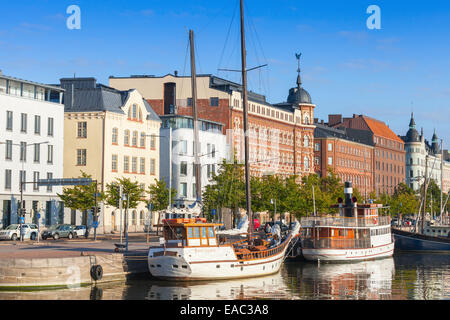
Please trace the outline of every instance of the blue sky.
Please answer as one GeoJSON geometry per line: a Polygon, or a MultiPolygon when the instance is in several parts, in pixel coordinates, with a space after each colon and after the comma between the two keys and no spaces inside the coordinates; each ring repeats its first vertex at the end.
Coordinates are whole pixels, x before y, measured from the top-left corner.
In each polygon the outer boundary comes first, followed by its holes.
{"type": "MultiPolygon", "coordinates": [[[[303,85],[310,93],[316,106],[316,117],[324,119],[331,113],[341,113],[347,116],[362,113],[385,121],[398,134],[407,134],[410,114],[414,110],[419,130],[423,125],[426,137],[430,139],[435,127],[440,138],[450,140],[450,37],[450,2],[445,0],[416,1],[396,0],[364,0],[328,1],[280,0],[276,1],[246,0],[248,67],[269,63],[268,67],[251,73],[249,77],[250,88],[267,96],[268,101],[274,103],[285,101],[290,87],[295,86],[297,66],[294,53],[302,52],[302,69],[303,85]],[[369,30],[366,25],[368,5],[377,4],[381,9],[381,30],[369,30]]],[[[163,75],[178,70],[180,74],[189,74],[189,58],[186,54],[189,28],[196,32],[197,68],[199,73],[210,73],[235,81],[240,81],[240,74],[220,71],[219,68],[240,68],[239,48],[238,0],[209,1],[205,0],[173,1],[150,0],[142,1],[29,0],[3,1],[0,16],[0,68],[5,74],[45,83],[57,83],[60,78],[72,76],[92,76],[107,85],[109,76],[128,76],[132,74],[146,74],[163,75]],[[81,7],[81,30],[68,30],[66,26],[66,8],[73,3],[81,7]]],[[[450,148],[450,141],[446,141],[445,146],[450,148]]]]}

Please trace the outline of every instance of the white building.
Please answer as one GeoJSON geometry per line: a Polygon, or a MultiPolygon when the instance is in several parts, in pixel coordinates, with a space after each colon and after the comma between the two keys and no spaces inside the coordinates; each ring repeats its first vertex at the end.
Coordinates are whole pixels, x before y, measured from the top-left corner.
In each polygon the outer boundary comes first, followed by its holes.
{"type": "MultiPolygon", "coordinates": [[[[177,207],[189,205],[196,201],[196,184],[194,164],[194,139],[193,118],[188,116],[167,115],[169,116],[160,116],[162,123],[160,143],[161,147],[160,156],[161,161],[160,174],[160,178],[165,180],[169,187],[169,176],[172,175],[172,187],[178,191],[174,203],[177,207]],[[170,155],[169,150],[170,140],[172,140],[172,155],[170,155]],[[172,173],[170,173],[170,163],[172,163],[172,173]]],[[[229,149],[226,137],[223,133],[223,128],[222,124],[200,119],[199,132],[199,139],[200,149],[199,154],[201,166],[201,182],[202,190],[204,190],[205,186],[211,184],[213,173],[217,174],[223,159],[228,159],[229,149]]]]}
{"type": "Polygon", "coordinates": [[[0,70],[0,215],[0,227],[5,227],[11,224],[18,223],[18,210],[20,202],[20,181],[31,182],[31,184],[25,184],[23,193],[24,207],[26,211],[25,223],[38,223],[38,211],[41,213],[40,225],[50,225],[63,222],[64,216],[64,208],[57,195],[62,192],[62,187],[39,187],[33,183],[40,179],[63,178],[63,143],[64,109],[62,102],[64,90],[60,88],[15,78],[3,75],[0,70]]]}
{"type": "Polygon", "coordinates": [[[431,144],[424,138],[423,129],[420,135],[416,129],[416,124],[414,119],[414,115],[412,115],[410,123],[409,130],[403,140],[405,141],[406,157],[406,184],[408,185],[416,191],[418,191],[424,182],[425,172],[428,172],[427,176],[435,181],[438,186],[441,187],[441,180],[443,176],[443,190],[446,193],[450,191],[449,178],[450,163],[444,160],[443,166],[444,170],[443,174],[441,174],[441,167],[442,155],[439,140],[435,132],[432,138],[431,144]]]}

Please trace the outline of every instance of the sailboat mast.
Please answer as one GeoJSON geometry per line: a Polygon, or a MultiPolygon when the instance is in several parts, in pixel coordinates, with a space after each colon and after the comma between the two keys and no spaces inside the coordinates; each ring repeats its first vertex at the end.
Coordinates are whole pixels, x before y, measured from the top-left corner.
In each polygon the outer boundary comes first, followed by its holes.
{"type": "Polygon", "coordinates": [[[201,201],[201,165],[199,155],[199,123],[198,119],[197,98],[197,84],[196,71],[195,56],[194,33],[192,29],[189,32],[190,45],[191,61],[191,73],[192,95],[193,118],[194,126],[194,165],[195,169],[196,189],[196,199],[199,204],[201,201]]]}
{"type": "Polygon", "coordinates": [[[250,174],[249,155],[249,135],[248,112],[247,71],[246,54],[245,32],[244,15],[244,1],[240,0],[241,29],[241,46],[242,68],[242,76],[243,88],[242,92],[243,98],[243,111],[244,133],[245,157],[245,173],[246,195],[247,210],[249,222],[249,242],[251,242],[253,230],[253,220],[251,206],[250,174]]]}
{"type": "Polygon", "coordinates": [[[424,203],[421,220],[421,234],[423,234],[424,233],[425,223],[426,208],[427,202],[427,198],[428,180],[428,154],[425,159],[425,173],[424,192],[424,203]]]}

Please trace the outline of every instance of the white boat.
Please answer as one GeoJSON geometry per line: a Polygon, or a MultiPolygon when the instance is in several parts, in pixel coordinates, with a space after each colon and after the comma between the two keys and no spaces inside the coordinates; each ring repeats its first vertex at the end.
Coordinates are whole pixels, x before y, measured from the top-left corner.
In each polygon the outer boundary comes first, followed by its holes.
{"type": "Polygon", "coordinates": [[[156,278],[181,281],[230,279],[256,277],[278,273],[283,262],[290,243],[299,233],[300,225],[297,223],[284,239],[277,235],[270,239],[254,239],[251,245],[247,239],[234,242],[225,242],[225,237],[218,237],[214,228],[220,225],[212,223],[207,223],[205,219],[172,219],[163,221],[164,239],[159,247],[150,247],[148,261],[150,273],[156,278]]]}
{"type": "Polygon", "coordinates": [[[346,183],[346,203],[344,207],[341,203],[339,206],[341,213],[339,217],[313,217],[301,219],[302,230],[302,253],[305,259],[311,261],[338,262],[360,261],[367,260],[391,257],[394,252],[394,241],[391,231],[391,220],[389,216],[378,216],[378,210],[383,206],[378,204],[358,204],[355,198],[352,199],[352,189],[350,183],[346,183]]]}

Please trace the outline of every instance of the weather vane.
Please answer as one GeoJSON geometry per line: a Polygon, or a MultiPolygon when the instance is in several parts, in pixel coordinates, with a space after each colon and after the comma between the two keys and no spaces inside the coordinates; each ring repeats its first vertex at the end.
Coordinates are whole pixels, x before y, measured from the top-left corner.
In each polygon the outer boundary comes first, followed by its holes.
{"type": "Polygon", "coordinates": [[[298,72],[300,72],[300,61],[302,54],[303,53],[300,53],[296,54],[298,53],[295,54],[298,61],[298,72]]]}

